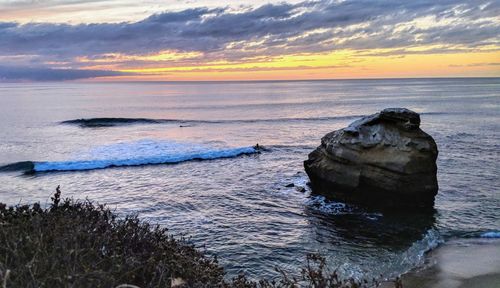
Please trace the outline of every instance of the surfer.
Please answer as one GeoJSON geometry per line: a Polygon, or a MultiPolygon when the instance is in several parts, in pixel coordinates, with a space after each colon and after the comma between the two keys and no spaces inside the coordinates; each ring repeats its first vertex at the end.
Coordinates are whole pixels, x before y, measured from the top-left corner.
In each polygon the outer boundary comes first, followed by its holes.
{"type": "Polygon", "coordinates": [[[270,151],[264,147],[265,146],[259,145],[258,143],[252,147],[259,153],[265,151],[270,151]]]}

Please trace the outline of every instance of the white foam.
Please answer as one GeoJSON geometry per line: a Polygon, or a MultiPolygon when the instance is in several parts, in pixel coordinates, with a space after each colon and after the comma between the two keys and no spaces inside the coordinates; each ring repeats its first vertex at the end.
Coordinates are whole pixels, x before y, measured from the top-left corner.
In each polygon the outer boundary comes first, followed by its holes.
{"type": "Polygon", "coordinates": [[[500,238],[500,231],[489,231],[491,232],[486,232],[480,235],[481,238],[500,238]]]}
{"type": "Polygon", "coordinates": [[[432,228],[427,231],[422,239],[413,243],[407,250],[400,254],[395,252],[392,260],[388,262],[381,265],[381,268],[386,271],[391,271],[393,272],[386,273],[382,272],[387,279],[393,278],[409,271],[415,267],[422,266],[425,262],[425,254],[430,251],[434,249],[444,242],[442,237],[439,232],[435,229],[432,228]]]}
{"type": "Polygon", "coordinates": [[[351,211],[347,205],[343,203],[340,202],[328,201],[322,196],[318,196],[314,195],[316,196],[312,196],[305,200],[305,205],[306,205],[323,213],[330,214],[349,214],[351,211]]]}
{"type": "Polygon", "coordinates": [[[168,141],[146,140],[140,140],[142,141],[117,143],[98,147],[84,153],[78,159],[66,161],[42,162],[36,162],[34,166],[34,171],[38,172],[51,171],[64,171],[89,170],[120,166],[134,166],[154,164],[172,164],[197,159],[206,160],[235,157],[244,154],[250,154],[258,152],[253,147],[223,148],[197,144],[168,141]]]}
{"type": "Polygon", "coordinates": [[[305,199],[304,204],[309,207],[326,214],[339,215],[361,215],[372,221],[376,221],[383,217],[382,213],[371,212],[367,212],[354,206],[350,205],[340,202],[331,201],[327,200],[324,196],[317,195],[311,196],[305,199]]]}
{"type": "Polygon", "coordinates": [[[409,260],[413,256],[413,264],[420,264],[424,259],[425,253],[426,253],[434,249],[441,244],[444,243],[444,240],[437,229],[429,229],[425,235],[424,238],[414,243],[405,253],[406,255],[405,260],[409,260]]]}

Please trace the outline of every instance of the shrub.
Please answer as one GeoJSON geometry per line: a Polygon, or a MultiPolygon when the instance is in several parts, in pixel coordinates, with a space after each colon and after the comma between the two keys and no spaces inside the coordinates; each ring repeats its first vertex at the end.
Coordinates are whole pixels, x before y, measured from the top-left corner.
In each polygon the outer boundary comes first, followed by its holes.
{"type": "Polygon", "coordinates": [[[115,287],[121,284],[131,284],[143,287],[169,287],[172,283],[172,279],[181,278],[188,287],[209,287],[220,286],[223,281],[224,272],[215,260],[206,257],[192,246],[181,240],[177,240],[167,234],[167,230],[141,221],[136,216],[119,219],[104,205],[95,205],[88,201],[79,202],[68,199],[61,200],[59,187],[49,208],[42,210],[39,204],[10,207],[0,204],[0,267],[1,275],[8,287],[115,287]]]}
{"type": "Polygon", "coordinates": [[[0,202],[0,284],[3,288],[10,287],[115,287],[119,288],[146,287],[208,287],[235,288],[314,287],[319,288],[370,287],[379,286],[375,280],[371,282],[340,279],[336,272],[326,269],[325,260],[322,256],[315,254],[307,254],[307,263],[297,278],[277,269],[283,275],[276,281],[261,280],[256,283],[241,275],[228,281],[224,279],[224,271],[215,259],[209,258],[182,239],[175,239],[167,233],[167,229],[141,221],[135,216],[130,216],[120,219],[104,205],[95,205],[89,201],[75,201],[68,198],[62,200],[59,186],[53,196],[51,205],[43,210],[39,204],[8,207],[0,202]]]}

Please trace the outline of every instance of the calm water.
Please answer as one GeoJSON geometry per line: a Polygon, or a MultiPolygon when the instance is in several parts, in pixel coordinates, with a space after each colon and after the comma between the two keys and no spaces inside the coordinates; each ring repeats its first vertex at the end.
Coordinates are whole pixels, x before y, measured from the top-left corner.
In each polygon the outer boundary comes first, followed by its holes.
{"type": "Polygon", "coordinates": [[[320,252],[327,256],[332,267],[338,267],[344,275],[391,275],[403,272],[421,263],[423,253],[441,241],[453,238],[474,237],[500,230],[499,158],[500,144],[500,79],[418,79],[412,80],[374,80],[240,83],[142,83],[98,84],[78,83],[0,84],[0,165],[33,160],[35,170],[64,170],[23,175],[22,171],[0,172],[0,201],[11,204],[41,202],[46,203],[57,185],[61,185],[64,196],[90,199],[107,204],[121,213],[139,213],[140,217],[170,228],[171,234],[188,236],[191,242],[212,254],[216,254],[231,276],[243,271],[251,276],[275,277],[274,266],[293,272],[303,263],[307,252],[320,252]],[[302,162],[327,132],[344,127],[361,115],[371,114],[388,107],[406,107],[421,113],[423,129],[434,137],[440,150],[438,161],[440,190],[436,202],[437,213],[430,216],[395,216],[365,212],[361,210],[285,187],[289,183],[304,186],[308,179],[303,171],[302,162]],[[146,118],[135,122],[91,122],[95,127],[82,122],[61,124],[62,121],[95,117],[146,118]],[[269,148],[261,154],[251,154],[256,143],[269,148]],[[139,165],[99,169],[112,165],[139,165]],[[160,162],[172,163],[160,165],[140,165],[160,162]]]}

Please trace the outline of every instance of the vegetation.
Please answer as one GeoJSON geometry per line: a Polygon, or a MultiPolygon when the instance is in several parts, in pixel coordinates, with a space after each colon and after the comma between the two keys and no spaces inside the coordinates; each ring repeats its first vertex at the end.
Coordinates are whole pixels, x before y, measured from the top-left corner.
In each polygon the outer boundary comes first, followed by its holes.
{"type": "Polygon", "coordinates": [[[242,275],[228,281],[224,279],[224,270],[218,264],[216,259],[209,258],[181,239],[175,239],[167,233],[167,229],[141,221],[135,216],[119,218],[103,205],[95,205],[89,201],[77,201],[59,198],[61,193],[58,187],[49,207],[43,210],[39,204],[10,207],[0,203],[0,284],[3,288],[10,287],[199,287],[296,287],[300,286],[315,287],[371,287],[378,284],[365,282],[359,283],[353,280],[340,280],[335,272],[327,272],[325,268],[325,259],[318,255],[308,255],[307,264],[298,280],[283,273],[278,281],[251,281],[242,275]]]}

